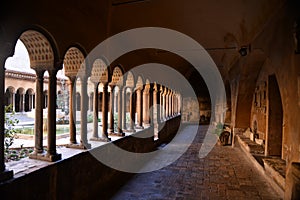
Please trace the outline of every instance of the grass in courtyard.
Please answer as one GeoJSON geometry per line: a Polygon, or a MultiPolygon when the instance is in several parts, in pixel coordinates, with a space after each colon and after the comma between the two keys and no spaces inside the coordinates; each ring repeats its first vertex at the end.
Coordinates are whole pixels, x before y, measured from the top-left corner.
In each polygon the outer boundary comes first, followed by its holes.
{"type": "MultiPolygon", "coordinates": [[[[34,127],[25,127],[21,129],[17,129],[17,133],[30,135],[34,135],[34,127]]],[[[69,126],[67,126],[57,125],[56,128],[56,134],[60,134],[69,133],[69,126]]],[[[43,134],[46,135],[47,135],[47,130],[44,130],[43,134]]]]}

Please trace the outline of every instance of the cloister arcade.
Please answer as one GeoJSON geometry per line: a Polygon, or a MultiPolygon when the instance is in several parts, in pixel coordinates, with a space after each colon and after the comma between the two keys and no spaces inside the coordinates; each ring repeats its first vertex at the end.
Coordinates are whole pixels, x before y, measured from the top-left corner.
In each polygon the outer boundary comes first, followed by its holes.
{"type": "MultiPolygon", "coordinates": [[[[230,135],[232,148],[237,143],[244,145],[246,155],[252,156],[250,160],[263,168],[265,175],[275,175],[271,179],[285,199],[291,199],[292,195],[299,195],[300,165],[300,76],[299,67],[300,37],[299,2],[286,0],[238,1],[197,1],[183,3],[179,0],[171,1],[132,1],[114,0],[61,2],[45,1],[47,6],[41,9],[39,1],[6,2],[0,9],[0,133],[5,131],[5,105],[12,105],[10,112],[33,112],[35,116],[34,120],[34,152],[29,155],[30,159],[48,161],[54,166],[49,173],[49,177],[55,173],[55,178],[49,178],[49,188],[53,186],[56,192],[67,186],[56,187],[64,170],[68,171],[70,179],[80,185],[75,171],[65,169],[76,164],[75,159],[63,160],[61,152],[57,152],[56,128],[57,110],[59,106],[57,99],[66,88],[68,95],[66,106],[68,110],[70,140],[67,145],[68,150],[84,152],[91,149],[91,142],[110,144],[112,137],[118,137],[122,145],[128,134],[135,134],[147,130],[151,132],[151,144],[158,144],[161,136],[160,132],[161,124],[175,122],[163,131],[167,132],[183,121],[186,125],[207,123],[209,128],[222,129],[230,135]],[[31,68],[35,74],[19,73],[4,68],[6,60],[14,54],[14,49],[18,40],[22,41],[28,52],[31,68]],[[164,82],[151,75],[158,74],[162,80],[165,74],[161,73],[163,67],[168,67],[186,80],[184,83],[174,76],[164,82]],[[279,173],[266,172],[269,160],[280,162],[279,173]],[[112,37],[124,34],[132,37],[115,42],[112,37]],[[146,66],[149,72],[145,73],[133,70],[136,66],[146,66]],[[47,144],[43,144],[43,125],[47,125],[47,144]],[[92,117],[92,122],[92,137],[88,137],[88,121],[92,117]],[[187,85],[191,87],[196,98],[186,95],[187,85]],[[92,51],[102,43],[107,44],[100,53],[92,51]],[[57,77],[59,69],[63,71],[66,78],[62,79],[57,77]],[[194,66],[193,59],[201,62],[201,67],[194,66]],[[153,39],[154,29],[162,34],[153,39]],[[172,51],[163,47],[164,39],[172,51]],[[44,122],[43,117],[46,112],[48,121],[44,122]],[[182,38],[188,38],[187,42],[180,43],[182,38]],[[215,69],[213,75],[209,74],[209,69],[215,69]],[[124,50],[132,45],[130,52],[124,50]],[[146,28],[151,34],[146,35],[146,28]],[[124,54],[113,57],[120,52],[124,54]],[[258,149],[250,151],[253,146],[258,149]],[[174,37],[169,33],[176,33],[174,37]],[[139,49],[140,44],[145,45],[139,49]]],[[[0,180],[11,180],[14,172],[7,170],[4,160],[4,135],[0,134],[0,180]]],[[[93,179],[92,172],[96,171],[96,165],[84,167],[79,175],[96,195],[97,179],[94,188],[88,182],[93,179]]],[[[75,158],[88,164],[94,162],[90,157],[84,158],[80,155],[75,158]]],[[[134,150],[147,145],[132,142],[137,146],[134,150]]]]}

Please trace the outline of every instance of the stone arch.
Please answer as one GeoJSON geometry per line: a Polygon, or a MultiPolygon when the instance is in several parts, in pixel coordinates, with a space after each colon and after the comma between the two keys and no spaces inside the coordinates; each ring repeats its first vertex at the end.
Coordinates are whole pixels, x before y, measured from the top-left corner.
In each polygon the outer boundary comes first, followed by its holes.
{"type": "Polygon", "coordinates": [[[112,77],[111,85],[112,83],[112,85],[116,85],[123,86],[124,85],[123,80],[123,76],[124,72],[120,66],[118,65],[119,66],[115,66],[113,70],[112,77]]]}
{"type": "Polygon", "coordinates": [[[70,47],[66,52],[64,56],[63,65],[64,71],[66,76],[70,78],[72,77],[76,77],[78,76],[80,72],[85,71],[85,57],[83,52],[77,47],[70,47]]]}
{"type": "Polygon", "coordinates": [[[10,112],[15,109],[13,108],[15,103],[14,101],[15,89],[14,87],[10,86],[5,90],[5,94],[4,105],[7,106],[12,105],[12,108],[9,110],[7,111],[10,112]]]}
{"type": "Polygon", "coordinates": [[[34,90],[30,88],[26,90],[25,97],[24,111],[27,112],[32,110],[33,107],[34,109],[34,102],[35,104],[34,99],[35,99],[34,96],[34,90]]]}
{"type": "Polygon", "coordinates": [[[142,89],[144,84],[144,80],[142,76],[139,75],[137,78],[136,84],[136,88],[141,89],[142,89]]]}
{"type": "Polygon", "coordinates": [[[126,79],[126,84],[125,82],[126,87],[128,87],[133,88],[135,84],[135,78],[133,73],[129,71],[130,72],[125,73],[127,74],[126,79]]]}
{"type": "Polygon", "coordinates": [[[18,112],[23,112],[24,110],[24,96],[25,92],[24,88],[18,88],[15,95],[15,111],[18,112]]]}
{"type": "Polygon", "coordinates": [[[56,67],[54,66],[55,60],[58,60],[58,56],[53,52],[57,52],[57,50],[53,44],[54,44],[51,37],[45,32],[47,31],[37,30],[26,30],[20,35],[19,39],[22,41],[26,48],[28,52],[30,60],[30,67],[33,69],[41,69],[45,70],[50,69],[56,67]]]}
{"type": "Polygon", "coordinates": [[[105,62],[101,59],[96,59],[93,64],[92,66],[91,77],[91,81],[95,83],[100,83],[98,82],[104,83],[108,83],[109,81],[109,70],[105,62]]]}

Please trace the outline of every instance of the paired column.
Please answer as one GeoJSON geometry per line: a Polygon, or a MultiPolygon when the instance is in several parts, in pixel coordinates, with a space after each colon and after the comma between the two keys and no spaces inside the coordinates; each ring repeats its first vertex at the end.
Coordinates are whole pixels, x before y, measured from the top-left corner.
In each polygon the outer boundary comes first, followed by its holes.
{"type": "Polygon", "coordinates": [[[129,130],[127,131],[134,132],[135,132],[134,128],[135,120],[135,110],[134,106],[135,108],[134,103],[134,94],[131,88],[130,90],[130,94],[129,105],[130,117],[130,121],[129,130]]]}
{"type": "Polygon", "coordinates": [[[57,70],[49,70],[48,73],[49,73],[49,77],[48,92],[49,92],[48,97],[48,143],[47,156],[49,159],[49,161],[53,161],[60,160],[61,158],[61,154],[57,154],[56,149],[56,100],[57,80],[56,76],[57,70]]]}
{"type": "Polygon", "coordinates": [[[43,153],[43,107],[44,101],[43,90],[44,72],[46,71],[42,70],[36,70],[36,92],[35,99],[36,97],[35,120],[35,125],[34,129],[35,133],[35,145],[34,154],[43,153]]]}
{"type": "Polygon", "coordinates": [[[142,102],[142,88],[137,88],[136,91],[137,98],[136,101],[137,117],[137,123],[138,123],[136,128],[139,129],[143,129],[143,123],[142,125],[143,120],[142,105],[143,105],[142,102]]]}
{"type": "Polygon", "coordinates": [[[150,126],[149,115],[149,87],[150,86],[146,85],[143,92],[143,125],[145,128],[150,126]]]}
{"type": "Polygon", "coordinates": [[[80,123],[81,129],[80,133],[81,137],[80,143],[81,147],[87,149],[91,148],[91,145],[88,143],[87,138],[87,117],[88,103],[87,86],[87,79],[84,75],[84,77],[81,77],[81,100],[80,104],[81,110],[81,119],[80,123]]]}
{"type": "Polygon", "coordinates": [[[99,83],[94,83],[94,97],[93,102],[94,100],[93,107],[93,111],[94,109],[93,116],[93,139],[97,139],[98,137],[98,122],[99,104],[98,99],[99,101],[99,96],[98,89],[99,83]]]}
{"type": "Polygon", "coordinates": [[[123,133],[122,126],[122,91],[123,87],[121,86],[119,86],[118,99],[118,129],[117,133],[120,135],[124,136],[125,134],[123,133]]]}
{"type": "MultiPolygon", "coordinates": [[[[69,77],[69,120],[70,138],[70,145],[75,144],[77,143],[76,138],[76,95],[76,77],[69,77]]],[[[70,147],[72,146],[67,146],[70,147]]]]}
{"type": "Polygon", "coordinates": [[[108,126],[108,83],[104,83],[106,84],[103,84],[103,88],[102,101],[102,139],[107,141],[111,140],[108,137],[108,130],[107,132],[108,126]]]}
{"type": "Polygon", "coordinates": [[[114,85],[110,85],[111,90],[110,95],[110,104],[109,111],[110,115],[109,132],[110,134],[114,133],[114,90],[115,86],[114,85]]]}

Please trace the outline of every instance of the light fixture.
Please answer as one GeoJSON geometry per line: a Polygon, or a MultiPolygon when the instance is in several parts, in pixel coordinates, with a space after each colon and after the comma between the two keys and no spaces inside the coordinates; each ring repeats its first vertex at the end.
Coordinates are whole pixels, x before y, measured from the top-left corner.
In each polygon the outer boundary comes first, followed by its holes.
{"type": "Polygon", "coordinates": [[[239,51],[240,55],[242,56],[246,56],[248,52],[248,48],[246,46],[242,46],[239,51]]]}

